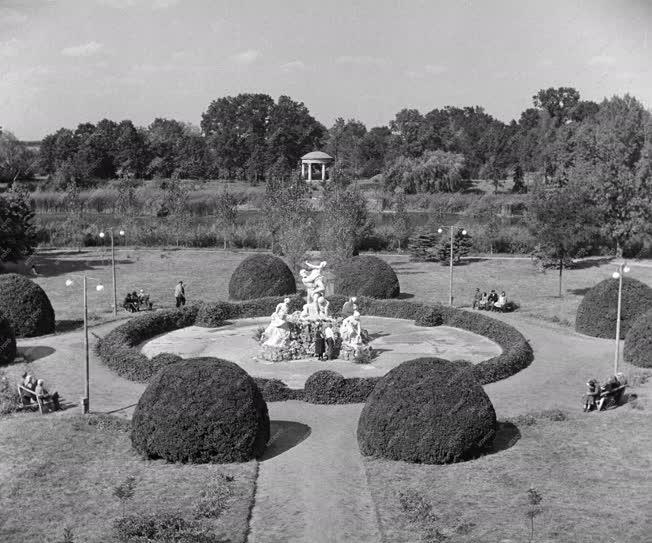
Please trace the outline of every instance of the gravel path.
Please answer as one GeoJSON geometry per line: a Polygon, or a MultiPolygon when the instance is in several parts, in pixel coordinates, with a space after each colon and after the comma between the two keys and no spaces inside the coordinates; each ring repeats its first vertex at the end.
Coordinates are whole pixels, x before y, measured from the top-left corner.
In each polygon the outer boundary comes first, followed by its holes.
{"type": "Polygon", "coordinates": [[[356,438],[357,421],[362,408],[362,404],[327,406],[313,405],[295,401],[268,404],[272,420],[295,421],[309,426],[311,430],[309,437],[284,453],[261,462],[248,543],[323,542],[381,542],[375,508],[367,484],[365,472],[356,438]]]}

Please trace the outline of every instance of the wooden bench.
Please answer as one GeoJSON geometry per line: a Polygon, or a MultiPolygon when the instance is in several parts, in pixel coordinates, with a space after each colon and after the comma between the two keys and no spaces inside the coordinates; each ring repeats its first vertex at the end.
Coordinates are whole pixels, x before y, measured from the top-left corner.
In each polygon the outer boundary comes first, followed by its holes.
{"type": "Polygon", "coordinates": [[[614,405],[620,405],[620,400],[623,396],[626,388],[626,384],[622,384],[614,389],[604,392],[600,392],[597,408],[598,411],[602,410],[609,399],[613,400],[614,405]]]}
{"type": "Polygon", "coordinates": [[[43,398],[38,396],[34,391],[28,388],[21,385],[17,385],[20,402],[20,407],[25,407],[29,404],[23,404],[23,397],[26,396],[30,398],[33,398],[37,405],[41,414],[45,414],[50,412],[52,410],[53,402],[51,399],[47,400],[43,398]]]}

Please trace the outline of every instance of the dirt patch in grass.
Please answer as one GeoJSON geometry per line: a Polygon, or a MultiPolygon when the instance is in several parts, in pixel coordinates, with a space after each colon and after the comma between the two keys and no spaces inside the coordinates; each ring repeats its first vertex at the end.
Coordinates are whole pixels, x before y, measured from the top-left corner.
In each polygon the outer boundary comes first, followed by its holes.
{"type": "Polygon", "coordinates": [[[648,445],[652,437],[652,428],[649,417],[633,410],[622,408],[610,412],[570,415],[563,421],[550,412],[535,414],[536,424],[520,426],[521,438],[512,448],[472,461],[445,466],[418,465],[380,460],[365,460],[371,491],[377,506],[386,542],[445,541],[449,542],[528,541],[530,532],[528,489],[535,488],[543,498],[538,507],[541,511],[534,519],[535,541],[583,542],[608,541],[642,542],[648,540],[652,507],[652,454],[648,445]]]}
{"type": "Polygon", "coordinates": [[[117,519],[126,515],[170,514],[187,518],[220,537],[236,542],[245,541],[257,470],[257,462],[222,465],[190,465],[168,464],[162,461],[144,461],[132,450],[129,435],[130,422],[106,416],[86,418],[56,416],[23,415],[1,418],[0,424],[0,542],[60,540],[66,528],[71,530],[76,540],[90,543],[112,541],[112,526],[117,519]],[[123,503],[115,494],[115,489],[130,477],[134,478],[133,497],[123,503]],[[206,492],[219,483],[224,491],[206,492]]]}

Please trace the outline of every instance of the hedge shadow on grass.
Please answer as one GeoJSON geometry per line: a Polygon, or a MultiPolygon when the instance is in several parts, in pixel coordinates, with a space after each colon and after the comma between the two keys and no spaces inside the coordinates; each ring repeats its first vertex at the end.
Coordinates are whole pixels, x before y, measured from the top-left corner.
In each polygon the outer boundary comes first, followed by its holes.
{"type": "MultiPolygon", "coordinates": [[[[133,318],[111,331],[97,342],[96,351],[103,363],[119,375],[132,381],[147,382],[165,363],[173,363],[175,358],[164,352],[149,360],[140,350],[139,345],[155,336],[193,325],[219,327],[234,319],[252,318],[271,315],[284,297],[266,297],[247,301],[205,303],[178,309],[160,310],[133,318]]],[[[504,379],[526,368],[534,358],[532,349],[525,337],[511,325],[480,313],[436,304],[415,303],[402,300],[386,300],[358,297],[357,303],[363,315],[411,320],[424,320],[466,330],[488,338],[498,344],[502,350],[501,354],[476,364],[473,368],[474,377],[482,385],[504,379]]],[[[328,388],[324,390],[307,385],[315,374],[306,381],[306,390],[290,389],[282,380],[254,378],[267,402],[298,399],[314,403],[355,403],[364,402],[373,389],[377,378],[352,378],[336,377],[330,371],[328,388]]],[[[334,315],[339,317],[340,309],[348,298],[339,295],[329,296],[334,315]]],[[[305,300],[299,295],[290,296],[289,312],[301,309],[305,300]]]]}

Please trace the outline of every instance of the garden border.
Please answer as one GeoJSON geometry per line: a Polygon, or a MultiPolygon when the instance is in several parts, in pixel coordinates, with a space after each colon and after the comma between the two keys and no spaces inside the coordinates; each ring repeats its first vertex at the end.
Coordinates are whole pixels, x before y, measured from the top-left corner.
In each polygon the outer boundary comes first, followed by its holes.
{"type": "MultiPolygon", "coordinates": [[[[223,325],[230,319],[251,318],[267,316],[274,312],[277,304],[283,301],[283,297],[267,297],[239,302],[207,302],[178,309],[161,310],[136,317],[117,327],[99,340],[96,346],[96,352],[104,364],[119,375],[133,381],[146,382],[163,366],[176,361],[175,357],[158,355],[150,360],[137,348],[142,342],[161,334],[192,325],[215,327],[223,325]]],[[[473,366],[474,375],[482,386],[508,377],[529,366],[534,358],[533,350],[523,335],[511,325],[476,312],[434,304],[416,303],[403,300],[387,300],[359,297],[357,303],[364,315],[437,323],[463,329],[486,337],[497,343],[504,352],[473,366]],[[432,317],[437,312],[441,315],[441,319],[432,317]]],[[[311,392],[310,382],[314,375],[309,377],[303,390],[290,389],[281,380],[255,378],[266,401],[281,401],[289,399],[301,399],[313,403],[362,403],[371,391],[377,378],[358,378],[338,380],[339,384],[326,396],[311,392]],[[370,383],[362,382],[371,379],[370,383]]],[[[301,309],[305,299],[299,295],[291,295],[289,307],[290,312],[301,309]]],[[[342,307],[347,297],[337,295],[328,297],[332,307],[342,307]]]]}

